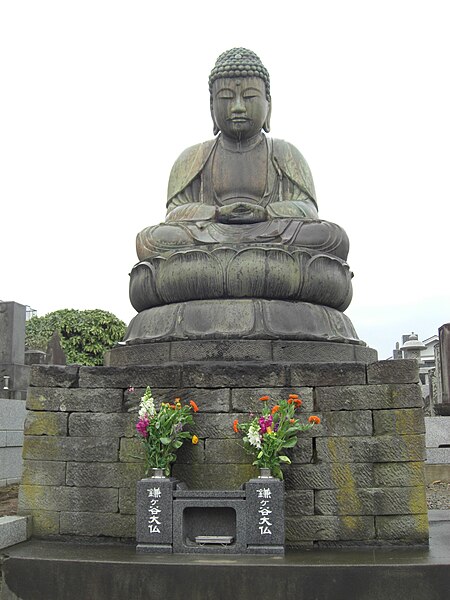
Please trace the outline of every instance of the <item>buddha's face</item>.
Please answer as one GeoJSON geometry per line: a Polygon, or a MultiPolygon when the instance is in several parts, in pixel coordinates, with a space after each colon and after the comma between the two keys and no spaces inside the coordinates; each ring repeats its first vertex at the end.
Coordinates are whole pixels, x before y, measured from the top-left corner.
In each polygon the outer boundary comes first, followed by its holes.
{"type": "Polygon", "coordinates": [[[212,85],[212,115],[217,127],[225,136],[239,140],[249,139],[261,131],[268,118],[271,103],[267,100],[264,80],[258,77],[245,77],[241,78],[219,78],[212,85]]]}

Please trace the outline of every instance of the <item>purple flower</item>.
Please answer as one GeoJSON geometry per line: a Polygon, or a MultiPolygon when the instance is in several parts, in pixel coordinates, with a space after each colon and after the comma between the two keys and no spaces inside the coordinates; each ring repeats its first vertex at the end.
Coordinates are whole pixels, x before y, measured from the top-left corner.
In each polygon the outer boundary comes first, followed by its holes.
{"type": "Polygon", "coordinates": [[[140,418],[136,425],[136,429],[137,431],[142,437],[147,438],[149,434],[147,430],[147,426],[148,427],[150,422],[148,418],[147,417],[144,417],[140,418]]]}
{"type": "Polygon", "coordinates": [[[262,434],[266,433],[268,426],[269,428],[272,424],[273,420],[272,414],[267,417],[261,417],[259,420],[260,429],[260,433],[262,434]]]}

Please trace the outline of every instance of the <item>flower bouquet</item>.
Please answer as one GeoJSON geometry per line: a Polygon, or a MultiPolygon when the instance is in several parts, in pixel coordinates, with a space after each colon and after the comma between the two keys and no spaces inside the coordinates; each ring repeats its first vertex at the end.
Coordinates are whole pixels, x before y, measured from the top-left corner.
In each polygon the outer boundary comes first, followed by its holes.
{"type": "Polygon", "coordinates": [[[197,444],[199,440],[197,436],[183,430],[186,424],[194,424],[192,412],[198,412],[198,407],[194,401],[190,401],[189,404],[182,405],[178,397],[173,404],[162,403],[159,412],[156,408],[151,390],[148,386],[139,404],[139,419],[136,425],[136,429],[144,445],[147,476],[152,468],[161,468],[166,476],[170,475],[171,464],[176,461],[176,452],[183,444],[184,440],[191,439],[192,444],[197,444]]]}
{"type": "Polygon", "coordinates": [[[259,400],[265,404],[261,416],[251,414],[251,422],[239,423],[238,419],[234,419],[233,428],[236,433],[240,432],[244,433],[243,440],[245,450],[256,457],[253,463],[257,467],[270,469],[273,476],[283,479],[281,464],[290,464],[291,462],[288,456],[281,454],[283,450],[295,447],[298,440],[298,433],[309,430],[316,424],[320,424],[320,418],[316,416],[310,416],[307,424],[301,424],[295,416],[295,410],[301,406],[302,402],[297,394],[290,394],[288,400],[282,400],[270,408],[269,404],[270,396],[262,396],[259,400]]]}

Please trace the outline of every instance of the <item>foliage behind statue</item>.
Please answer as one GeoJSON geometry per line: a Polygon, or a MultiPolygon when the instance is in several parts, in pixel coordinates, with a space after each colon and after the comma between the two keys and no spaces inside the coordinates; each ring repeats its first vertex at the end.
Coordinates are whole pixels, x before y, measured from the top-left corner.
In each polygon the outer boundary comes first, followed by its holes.
{"type": "Polygon", "coordinates": [[[105,352],[115,346],[123,337],[125,330],[125,323],[109,312],[97,309],[89,310],[61,309],[40,317],[33,317],[26,322],[26,345],[28,349],[40,350],[45,351],[49,341],[55,331],[59,333],[62,348],[66,356],[68,363],[94,366],[103,364],[103,356],[105,352]]]}

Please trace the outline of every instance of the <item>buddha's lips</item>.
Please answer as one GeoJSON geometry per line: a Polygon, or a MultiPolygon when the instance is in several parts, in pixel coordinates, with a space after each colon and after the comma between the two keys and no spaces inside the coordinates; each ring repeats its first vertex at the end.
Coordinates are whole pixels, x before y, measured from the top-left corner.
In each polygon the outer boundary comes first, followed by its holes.
{"type": "Polygon", "coordinates": [[[243,123],[249,121],[249,119],[248,118],[240,117],[233,117],[235,118],[231,118],[227,120],[230,121],[234,123],[243,123]]]}

